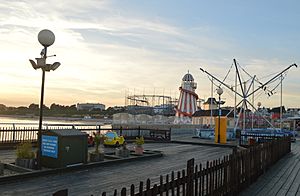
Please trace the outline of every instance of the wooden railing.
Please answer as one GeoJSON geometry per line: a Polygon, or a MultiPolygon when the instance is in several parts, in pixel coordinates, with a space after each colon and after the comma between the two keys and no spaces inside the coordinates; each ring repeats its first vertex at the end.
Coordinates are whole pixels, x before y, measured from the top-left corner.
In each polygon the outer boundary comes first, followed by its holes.
{"type": "MultiPolygon", "coordinates": [[[[187,163],[187,167],[185,170],[174,172],[173,170],[170,175],[160,176],[160,182],[156,183],[151,183],[149,177],[146,181],[146,183],[142,182],[136,188],[133,183],[130,188],[123,188],[118,192],[116,189],[113,194],[115,196],[119,194],[122,196],[129,195],[133,196],[166,195],[188,195],[186,196],[198,195],[202,196],[207,195],[236,195],[246,188],[258,178],[262,174],[282,157],[291,151],[291,147],[290,138],[279,138],[279,139],[253,146],[247,149],[239,151],[234,151],[230,156],[224,156],[222,160],[209,161],[204,165],[194,165],[194,159],[189,160],[187,163]]],[[[104,191],[101,196],[105,196],[108,194],[104,191]]]]}
{"type": "MultiPolygon", "coordinates": [[[[100,128],[100,126],[94,126],[93,128],[86,126],[82,125],[72,126],[68,126],[52,126],[42,130],[42,131],[51,130],[63,130],[67,131],[71,129],[76,129],[80,131],[85,132],[90,135],[93,135],[94,132],[106,133],[108,131],[116,131],[119,135],[123,135],[127,139],[133,139],[138,136],[144,136],[145,138],[150,140],[169,141],[171,140],[171,129],[166,130],[150,129],[142,129],[138,127],[134,129],[125,129],[121,127],[119,129],[105,128],[100,128]]],[[[23,127],[25,128],[0,128],[0,144],[15,144],[26,141],[32,142],[36,142],[37,138],[38,128],[23,127]]]]}

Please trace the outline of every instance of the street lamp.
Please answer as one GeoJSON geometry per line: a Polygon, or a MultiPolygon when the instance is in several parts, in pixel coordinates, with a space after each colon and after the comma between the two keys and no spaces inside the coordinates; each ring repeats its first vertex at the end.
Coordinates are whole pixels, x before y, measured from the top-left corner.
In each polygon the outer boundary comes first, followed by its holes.
{"type": "Polygon", "coordinates": [[[43,109],[44,91],[45,73],[46,71],[55,70],[60,66],[60,62],[56,62],[52,64],[46,64],[47,52],[47,47],[51,46],[53,44],[55,40],[55,36],[53,32],[49,30],[45,29],[41,31],[40,31],[38,35],[38,40],[40,44],[44,46],[40,54],[42,58],[35,58],[37,62],[33,60],[29,59],[29,60],[31,64],[34,69],[38,69],[41,68],[42,72],[42,81],[41,90],[40,109],[39,124],[38,133],[37,148],[38,146],[37,155],[37,168],[41,170],[41,135],[42,127],[43,109]]]}
{"type": "Polygon", "coordinates": [[[218,143],[220,143],[220,116],[222,115],[221,112],[221,105],[220,107],[221,103],[221,95],[223,94],[223,90],[220,86],[217,90],[217,94],[219,95],[218,107],[219,111],[218,120],[218,143]]]}
{"type": "MultiPolygon", "coordinates": [[[[262,105],[261,102],[258,102],[257,104],[258,108],[258,112],[260,112],[260,106],[262,105]]],[[[257,127],[259,128],[260,123],[260,119],[258,117],[257,119],[257,127]]]]}

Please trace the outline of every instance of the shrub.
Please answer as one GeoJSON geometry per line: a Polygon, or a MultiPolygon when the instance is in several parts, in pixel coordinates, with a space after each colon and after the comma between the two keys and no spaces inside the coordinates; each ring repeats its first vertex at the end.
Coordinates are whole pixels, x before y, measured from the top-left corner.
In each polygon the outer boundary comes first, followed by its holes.
{"type": "Polygon", "coordinates": [[[26,159],[33,159],[35,156],[34,152],[32,150],[32,144],[28,142],[24,142],[17,146],[17,148],[16,152],[17,158],[26,159]]]}
{"type": "Polygon", "coordinates": [[[144,143],[144,137],[142,136],[140,137],[136,137],[135,144],[138,145],[143,145],[144,143]]]}

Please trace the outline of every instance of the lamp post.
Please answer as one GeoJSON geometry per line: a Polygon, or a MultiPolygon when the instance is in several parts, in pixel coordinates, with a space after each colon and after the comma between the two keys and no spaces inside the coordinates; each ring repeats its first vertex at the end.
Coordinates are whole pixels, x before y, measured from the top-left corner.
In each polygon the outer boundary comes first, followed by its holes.
{"type": "Polygon", "coordinates": [[[39,126],[38,130],[37,149],[38,147],[37,154],[37,168],[41,170],[41,142],[42,144],[41,137],[42,127],[43,111],[44,93],[45,73],[47,71],[53,70],[54,71],[56,69],[60,66],[60,62],[56,62],[52,64],[46,64],[47,52],[47,47],[51,46],[54,42],[55,40],[55,36],[53,32],[49,30],[45,29],[41,31],[40,31],[38,35],[38,40],[40,44],[44,46],[44,47],[40,54],[42,58],[36,58],[37,63],[34,61],[30,59],[29,60],[31,64],[34,69],[38,69],[41,68],[42,72],[41,96],[40,101],[40,105],[39,126]]]}
{"type": "Polygon", "coordinates": [[[218,110],[219,108],[218,121],[218,143],[220,143],[220,124],[221,110],[221,95],[223,94],[223,90],[220,86],[217,90],[217,94],[219,95],[218,108],[219,106],[218,110]]]}
{"type": "MultiPolygon", "coordinates": [[[[261,102],[258,102],[257,104],[258,108],[258,112],[260,112],[260,106],[262,105],[261,102]]],[[[259,128],[260,123],[260,119],[258,118],[258,114],[257,117],[257,127],[259,128]]]]}

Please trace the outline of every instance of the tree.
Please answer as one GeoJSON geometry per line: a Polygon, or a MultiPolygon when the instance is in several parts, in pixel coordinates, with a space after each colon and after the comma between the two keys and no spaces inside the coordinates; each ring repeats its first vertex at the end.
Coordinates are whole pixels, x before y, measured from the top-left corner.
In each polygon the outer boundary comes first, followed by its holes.
{"type": "Polygon", "coordinates": [[[77,111],[77,108],[75,104],[70,106],[70,110],[75,111],[77,111]]]}
{"type": "Polygon", "coordinates": [[[6,111],[7,109],[7,108],[4,104],[0,104],[0,111],[6,111]]]}
{"type": "Polygon", "coordinates": [[[50,106],[50,110],[56,110],[58,107],[58,105],[54,103],[53,102],[50,106]]]}
{"type": "Polygon", "coordinates": [[[38,110],[39,109],[39,105],[37,104],[31,103],[33,104],[30,104],[28,108],[31,110],[38,110]]]}

